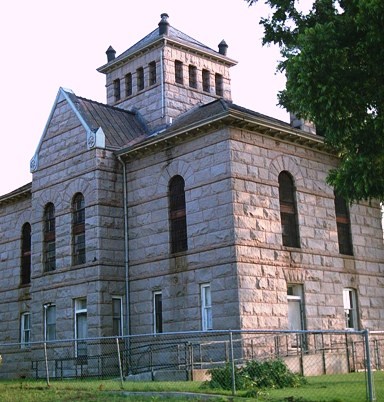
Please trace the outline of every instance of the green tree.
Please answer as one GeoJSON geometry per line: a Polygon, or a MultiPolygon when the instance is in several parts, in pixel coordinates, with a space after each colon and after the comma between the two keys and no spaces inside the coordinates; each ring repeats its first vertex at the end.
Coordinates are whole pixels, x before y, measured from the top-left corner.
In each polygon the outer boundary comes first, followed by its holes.
{"type": "MultiPolygon", "coordinates": [[[[271,9],[271,15],[259,21],[264,27],[263,44],[278,44],[283,59],[278,65],[278,70],[285,73],[287,81],[285,89],[278,94],[279,104],[298,116],[313,122],[327,143],[340,157],[340,164],[329,172],[327,179],[328,183],[335,188],[336,192],[351,202],[374,199],[384,200],[384,0],[313,0],[311,10],[304,13],[296,6],[301,3],[296,0],[266,0],[271,9]]],[[[258,0],[245,0],[251,5],[258,0]]],[[[302,5],[309,0],[301,0],[302,5]]]]}

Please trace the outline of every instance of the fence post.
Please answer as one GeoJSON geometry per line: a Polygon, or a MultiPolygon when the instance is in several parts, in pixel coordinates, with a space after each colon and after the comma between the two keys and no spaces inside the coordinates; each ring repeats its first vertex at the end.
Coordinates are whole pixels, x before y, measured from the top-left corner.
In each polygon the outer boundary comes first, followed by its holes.
{"type": "Polygon", "coordinates": [[[120,349],[119,340],[120,339],[116,338],[116,342],[117,348],[118,359],[119,371],[120,375],[121,389],[123,389],[123,381],[122,366],[121,362],[120,349]]]}
{"type": "Polygon", "coordinates": [[[230,344],[230,362],[231,366],[232,384],[232,395],[234,396],[236,395],[236,391],[235,372],[234,354],[233,351],[233,344],[232,331],[229,332],[230,344]]]}
{"type": "Polygon", "coordinates": [[[49,375],[48,360],[47,355],[47,351],[46,342],[44,342],[44,352],[45,362],[46,376],[46,380],[48,388],[50,386],[49,375]]]}
{"type": "Polygon", "coordinates": [[[372,371],[370,355],[369,334],[369,330],[367,329],[365,330],[364,331],[364,338],[366,359],[367,381],[367,393],[368,401],[371,402],[377,401],[374,395],[373,382],[372,375],[372,371]]]}

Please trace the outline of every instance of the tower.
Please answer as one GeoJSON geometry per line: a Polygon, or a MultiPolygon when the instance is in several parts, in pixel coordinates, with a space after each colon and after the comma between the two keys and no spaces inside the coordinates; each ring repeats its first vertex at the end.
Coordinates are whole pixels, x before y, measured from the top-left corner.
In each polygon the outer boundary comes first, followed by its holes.
{"type": "Polygon", "coordinates": [[[227,57],[227,45],[224,40],[220,42],[218,51],[213,50],[173,27],[168,22],[168,15],[163,13],[157,28],[116,58],[113,47],[106,50],[108,62],[97,70],[106,75],[107,103],[126,110],[134,110],[139,112],[151,132],[155,132],[171,124],[173,119],[190,109],[197,104],[206,103],[219,98],[231,101],[231,92],[229,68],[238,63],[227,57]]]}

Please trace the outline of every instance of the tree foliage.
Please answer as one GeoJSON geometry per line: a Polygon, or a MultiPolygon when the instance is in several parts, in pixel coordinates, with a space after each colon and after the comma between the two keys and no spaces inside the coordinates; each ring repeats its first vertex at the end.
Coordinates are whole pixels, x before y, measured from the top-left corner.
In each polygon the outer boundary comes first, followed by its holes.
{"type": "MultiPolygon", "coordinates": [[[[278,44],[283,59],[278,65],[278,69],[286,74],[286,88],[279,93],[279,104],[300,117],[312,121],[325,138],[326,143],[336,151],[340,158],[340,164],[329,172],[327,182],[335,188],[336,192],[351,202],[373,199],[384,200],[384,119],[383,115],[384,101],[384,0],[313,0],[312,9],[305,13],[297,7],[309,0],[266,0],[271,9],[271,15],[259,21],[264,27],[263,44],[278,44]]],[[[244,0],[252,4],[258,0],[244,0]]]]}

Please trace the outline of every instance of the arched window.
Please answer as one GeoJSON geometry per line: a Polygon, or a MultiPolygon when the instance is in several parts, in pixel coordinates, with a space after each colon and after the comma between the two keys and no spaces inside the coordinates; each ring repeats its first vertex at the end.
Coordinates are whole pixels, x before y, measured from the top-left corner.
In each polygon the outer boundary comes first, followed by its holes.
{"type": "Polygon", "coordinates": [[[280,211],[282,231],[282,241],[284,246],[293,247],[300,247],[297,217],[297,212],[295,196],[295,190],[292,177],[288,172],[284,171],[279,174],[278,180],[279,186],[279,191],[280,211]]]}
{"type": "Polygon", "coordinates": [[[352,239],[351,234],[350,222],[349,211],[346,201],[342,197],[335,194],[335,200],[334,198],[337,229],[338,236],[339,250],[340,254],[353,255],[352,239]]]}
{"type": "Polygon", "coordinates": [[[72,229],[73,261],[73,265],[83,264],[86,260],[85,245],[85,204],[83,195],[81,193],[77,193],[73,199],[72,209],[73,213],[72,222],[72,229]]]}
{"type": "Polygon", "coordinates": [[[23,285],[30,284],[31,278],[31,226],[29,223],[25,223],[22,228],[21,252],[21,267],[20,284],[23,285]]]}
{"type": "Polygon", "coordinates": [[[51,271],[56,269],[56,265],[55,228],[55,209],[54,204],[50,203],[46,205],[44,215],[44,269],[46,272],[51,271]]]}
{"type": "Polygon", "coordinates": [[[171,252],[174,253],[187,250],[187,234],[186,215],[185,192],[184,188],[185,186],[184,179],[180,176],[174,176],[169,183],[169,212],[170,222],[171,252]]]}

